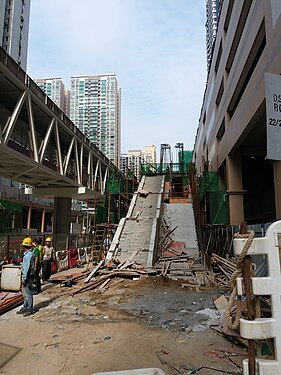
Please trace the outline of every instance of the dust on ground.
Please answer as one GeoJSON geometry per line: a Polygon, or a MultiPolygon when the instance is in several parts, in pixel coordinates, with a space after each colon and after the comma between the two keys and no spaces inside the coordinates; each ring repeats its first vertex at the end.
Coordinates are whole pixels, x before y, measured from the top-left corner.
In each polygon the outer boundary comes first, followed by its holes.
{"type": "Polygon", "coordinates": [[[16,309],[1,316],[0,323],[0,374],[8,375],[43,375],[70,374],[89,375],[96,372],[126,370],[142,368],[161,368],[167,375],[190,374],[241,374],[239,367],[247,355],[244,349],[236,346],[209,328],[209,323],[217,314],[211,298],[218,291],[212,290],[193,292],[181,287],[181,283],[156,277],[142,276],[140,280],[114,279],[108,290],[84,292],[71,297],[71,292],[75,290],[75,286],[71,288],[49,285],[43,286],[44,292],[35,297],[35,307],[37,311],[33,316],[25,317],[16,314],[16,309]],[[224,351],[236,354],[229,360],[219,355],[224,351]]]}

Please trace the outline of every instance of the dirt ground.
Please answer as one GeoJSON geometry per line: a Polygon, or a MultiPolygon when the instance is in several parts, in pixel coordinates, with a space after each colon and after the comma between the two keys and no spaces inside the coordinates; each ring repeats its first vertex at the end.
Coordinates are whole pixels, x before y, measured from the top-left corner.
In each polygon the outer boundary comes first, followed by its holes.
{"type": "Polygon", "coordinates": [[[86,292],[70,296],[77,287],[68,288],[52,284],[44,284],[42,293],[35,296],[35,314],[26,318],[16,314],[17,308],[0,317],[0,374],[9,375],[44,375],[69,374],[89,375],[96,372],[115,371],[143,368],[161,368],[167,375],[190,374],[241,374],[239,367],[247,354],[244,348],[235,345],[208,327],[217,314],[211,296],[218,292],[214,290],[193,292],[181,287],[181,281],[164,281],[160,277],[143,276],[138,280],[114,279],[107,290],[86,292]],[[222,355],[223,351],[238,354],[227,358],[222,355]]]}

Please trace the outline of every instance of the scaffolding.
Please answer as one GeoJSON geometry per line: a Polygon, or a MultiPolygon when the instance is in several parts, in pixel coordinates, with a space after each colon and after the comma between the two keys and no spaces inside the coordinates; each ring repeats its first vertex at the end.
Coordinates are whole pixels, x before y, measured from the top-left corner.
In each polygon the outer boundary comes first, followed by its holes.
{"type": "Polygon", "coordinates": [[[15,227],[16,228],[20,228],[21,219],[22,211],[22,204],[18,203],[11,202],[3,200],[0,200],[0,233],[12,233],[16,231],[15,227]]]}
{"type": "Polygon", "coordinates": [[[228,205],[226,190],[226,187],[223,185],[220,186],[219,181],[219,175],[215,172],[211,172],[205,171],[203,175],[199,181],[199,192],[198,196],[201,208],[204,213],[204,224],[229,224],[228,205]]]}

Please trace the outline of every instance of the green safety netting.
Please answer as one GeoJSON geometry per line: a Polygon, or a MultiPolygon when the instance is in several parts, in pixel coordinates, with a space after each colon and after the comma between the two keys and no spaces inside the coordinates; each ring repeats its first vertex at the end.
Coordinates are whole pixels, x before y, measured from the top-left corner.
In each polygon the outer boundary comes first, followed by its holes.
{"type": "Polygon", "coordinates": [[[96,224],[106,223],[107,221],[107,207],[101,206],[102,205],[97,205],[96,208],[96,224]]]}
{"type": "MultiPolygon", "coordinates": [[[[192,161],[192,157],[193,153],[192,151],[183,151],[183,171],[184,173],[188,173],[189,172],[189,168],[192,161]]],[[[182,151],[179,151],[178,154],[178,158],[180,166],[180,172],[182,172],[182,151]]]]}
{"type": "Polygon", "coordinates": [[[0,200],[0,232],[4,233],[16,231],[16,228],[22,227],[21,226],[22,204],[18,203],[9,202],[4,200],[0,200]]]}
{"type": "Polygon", "coordinates": [[[4,200],[0,200],[0,210],[4,210],[16,212],[22,212],[22,204],[18,203],[9,202],[4,200]]]}
{"type": "Polygon", "coordinates": [[[200,181],[199,188],[199,199],[200,203],[204,198],[208,202],[208,206],[210,219],[210,224],[229,224],[228,203],[226,191],[225,186],[220,186],[219,181],[218,174],[215,172],[204,172],[204,174],[200,181]]]}

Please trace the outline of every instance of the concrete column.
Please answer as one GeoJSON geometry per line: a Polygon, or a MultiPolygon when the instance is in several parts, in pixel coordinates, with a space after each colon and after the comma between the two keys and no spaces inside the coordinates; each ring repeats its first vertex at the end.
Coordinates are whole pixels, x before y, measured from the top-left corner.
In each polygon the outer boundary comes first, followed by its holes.
{"type": "Polygon", "coordinates": [[[45,210],[43,207],[42,211],[41,222],[41,233],[45,232],[45,210]]]}
{"type": "Polygon", "coordinates": [[[274,182],[275,201],[276,219],[276,220],[280,220],[281,218],[281,161],[275,161],[273,162],[274,182]]]}
{"type": "Polygon", "coordinates": [[[31,222],[32,206],[30,206],[28,207],[27,222],[27,229],[30,229],[31,223],[31,222]]]}
{"type": "Polygon", "coordinates": [[[243,195],[245,192],[242,188],[242,173],[241,156],[236,156],[234,157],[228,157],[226,165],[227,181],[227,190],[229,205],[229,219],[231,225],[240,225],[241,222],[244,221],[244,214],[243,195]]]}
{"type": "Polygon", "coordinates": [[[55,196],[54,201],[53,226],[53,233],[56,234],[69,234],[70,232],[71,214],[71,202],[72,202],[71,198],[56,198],[55,196]]]}

